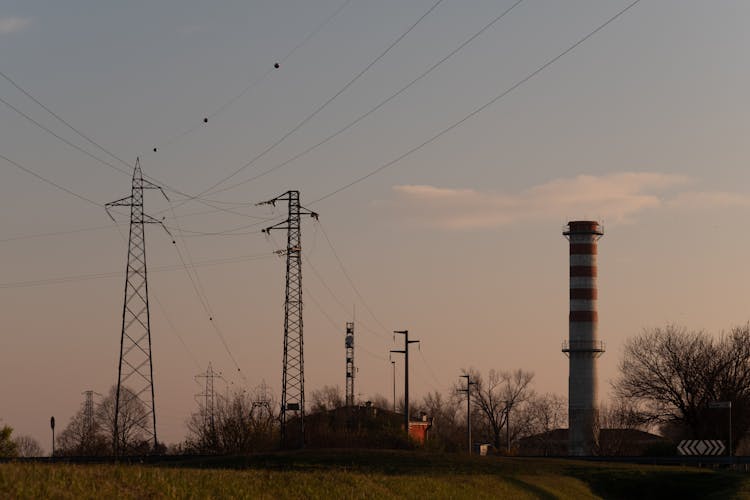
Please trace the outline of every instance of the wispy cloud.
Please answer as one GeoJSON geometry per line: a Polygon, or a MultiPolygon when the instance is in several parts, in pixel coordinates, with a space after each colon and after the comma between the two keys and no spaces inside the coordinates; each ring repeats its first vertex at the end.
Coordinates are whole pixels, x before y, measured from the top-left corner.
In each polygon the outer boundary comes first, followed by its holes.
{"type": "Polygon", "coordinates": [[[31,18],[11,17],[0,17],[0,35],[5,35],[15,33],[22,31],[28,27],[31,22],[31,18]]]}
{"type": "Polygon", "coordinates": [[[750,196],[737,193],[724,192],[720,191],[714,191],[698,192],[692,191],[688,192],[680,193],[668,201],[668,205],[673,208],[686,209],[697,209],[702,210],[714,208],[745,208],[750,207],[750,196]]]}
{"type": "Polygon", "coordinates": [[[443,188],[425,185],[401,185],[393,187],[395,198],[383,203],[398,212],[400,216],[433,226],[451,229],[466,229],[496,227],[528,220],[563,220],[567,218],[588,217],[600,218],[610,223],[630,222],[633,216],[643,211],[666,206],[673,208],[700,208],[738,206],[750,206],[750,196],[721,192],[680,192],[679,190],[694,181],[685,176],[652,172],[624,172],[598,176],[588,175],[553,180],[516,193],[507,194],[469,189],[443,188]]]}

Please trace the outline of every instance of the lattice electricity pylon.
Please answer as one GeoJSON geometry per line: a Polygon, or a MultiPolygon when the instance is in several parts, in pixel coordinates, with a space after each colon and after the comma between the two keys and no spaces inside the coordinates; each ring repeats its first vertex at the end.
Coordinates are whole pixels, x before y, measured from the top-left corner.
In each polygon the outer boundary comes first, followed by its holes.
{"type": "Polygon", "coordinates": [[[223,379],[221,373],[215,372],[210,361],[206,372],[195,376],[196,381],[201,378],[205,378],[205,387],[203,392],[196,395],[196,401],[198,402],[203,422],[202,434],[203,444],[205,448],[213,449],[216,444],[217,437],[215,421],[216,405],[216,396],[214,383],[215,379],[223,379]]]}
{"type": "Polygon", "coordinates": [[[144,179],[138,159],[134,169],[131,195],[105,205],[108,215],[114,220],[109,210],[113,207],[130,207],[130,224],[120,348],[120,352],[113,432],[113,450],[116,457],[126,444],[122,436],[121,408],[128,411],[128,417],[134,420],[127,425],[142,431],[145,444],[153,439],[153,449],[157,449],[156,419],[151,348],[151,338],[146,259],[145,224],[160,224],[169,233],[162,222],[144,213],[144,189],[158,189],[168,199],[162,188],[144,179]]]}
{"type": "Polygon", "coordinates": [[[355,401],[354,396],[355,392],[354,387],[355,370],[354,363],[354,322],[346,322],[346,335],[345,339],[346,355],[346,407],[353,407],[355,401]]]}
{"type": "Polygon", "coordinates": [[[94,391],[92,390],[88,390],[83,392],[85,397],[84,404],[84,433],[87,443],[93,435],[94,429],[94,399],[93,401],[94,391]]]}
{"type": "Polygon", "coordinates": [[[262,231],[269,234],[271,230],[286,229],[288,237],[286,250],[281,253],[286,253],[286,279],[282,391],[280,422],[281,426],[281,442],[284,447],[304,445],[304,416],[305,412],[304,385],[302,277],[301,254],[301,215],[309,215],[317,220],[318,214],[300,206],[299,191],[291,190],[275,198],[257,205],[269,204],[273,206],[279,201],[288,201],[288,219],[265,229],[262,231]],[[295,443],[291,442],[287,426],[290,422],[289,412],[293,412],[295,427],[295,443]]]}

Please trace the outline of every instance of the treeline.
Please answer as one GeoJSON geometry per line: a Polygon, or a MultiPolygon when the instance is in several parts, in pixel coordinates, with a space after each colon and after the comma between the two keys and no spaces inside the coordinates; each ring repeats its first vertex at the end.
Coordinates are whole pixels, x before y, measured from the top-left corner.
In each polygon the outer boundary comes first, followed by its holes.
{"type": "MultiPolygon", "coordinates": [[[[612,384],[615,400],[600,407],[599,429],[639,429],[659,433],[675,443],[682,439],[720,439],[731,443],[733,452],[746,453],[745,437],[750,429],[750,325],[740,326],[718,336],[671,325],[661,328],[648,329],[626,341],[617,379],[612,384]]],[[[183,442],[169,447],[160,444],[154,449],[153,441],[142,430],[143,419],[150,415],[139,400],[126,389],[121,401],[117,440],[121,452],[136,455],[154,453],[237,454],[276,449],[279,445],[279,404],[272,392],[263,385],[249,391],[228,392],[200,402],[187,420],[188,434],[183,442]]],[[[567,400],[557,394],[538,394],[533,387],[534,373],[522,370],[509,371],[491,370],[485,374],[470,368],[463,371],[471,382],[470,414],[473,444],[488,444],[498,453],[516,453],[522,438],[533,436],[536,441],[553,438],[553,430],[567,428],[567,400]]],[[[416,420],[423,414],[433,421],[425,448],[458,453],[467,449],[467,406],[465,378],[446,393],[432,392],[410,404],[411,414],[416,420]]],[[[82,456],[111,455],[113,446],[115,387],[91,409],[83,405],[57,437],[55,454],[82,456]]],[[[344,407],[344,396],[339,386],[326,386],[310,392],[307,415],[330,414],[327,421],[336,422],[336,410],[344,407]]],[[[0,427],[0,456],[39,456],[43,450],[30,436],[13,436],[11,427],[0,427]]],[[[394,402],[380,395],[375,395],[359,405],[397,414],[403,411],[403,401],[394,402]]],[[[611,441],[596,452],[602,455],[619,454],[618,443],[611,441]]],[[[331,441],[345,444],[345,438],[331,441]]],[[[382,443],[397,441],[381,438],[382,443]]]]}

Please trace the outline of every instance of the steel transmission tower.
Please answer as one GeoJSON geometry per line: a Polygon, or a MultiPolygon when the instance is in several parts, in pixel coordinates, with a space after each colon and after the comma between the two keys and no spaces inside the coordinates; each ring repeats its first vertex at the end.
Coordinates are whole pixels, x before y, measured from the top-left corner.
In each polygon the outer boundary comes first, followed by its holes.
{"type": "Polygon", "coordinates": [[[305,411],[304,390],[303,325],[301,246],[301,215],[309,215],[317,220],[318,214],[301,207],[299,191],[291,190],[275,198],[257,205],[269,204],[273,206],[280,201],[288,201],[288,216],[286,220],[264,229],[263,232],[269,234],[271,230],[287,230],[287,249],[281,252],[286,254],[286,278],[282,389],[281,412],[280,418],[282,446],[304,446],[304,415],[305,411]],[[290,439],[290,414],[295,417],[294,442],[290,439]]]}
{"type": "Polygon", "coordinates": [[[221,374],[214,371],[210,362],[209,363],[206,372],[195,376],[196,381],[201,378],[205,379],[205,385],[202,393],[196,395],[196,399],[200,406],[203,423],[203,429],[206,435],[202,436],[209,441],[203,444],[211,446],[215,443],[216,433],[215,418],[216,406],[215,379],[222,379],[221,374]]]}
{"type": "Polygon", "coordinates": [[[347,322],[346,327],[346,335],[345,339],[346,355],[346,406],[349,407],[354,406],[355,402],[354,395],[355,394],[354,387],[355,370],[354,363],[354,322],[347,322]]]}
{"type": "Polygon", "coordinates": [[[109,210],[113,207],[130,207],[130,224],[122,323],[113,435],[113,449],[116,457],[124,444],[120,436],[120,408],[130,408],[134,405],[142,406],[143,411],[138,411],[134,424],[144,435],[147,441],[153,441],[154,451],[157,446],[155,402],[154,397],[153,372],[146,258],[145,231],[145,224],[156,223],[166,227],[158,220],[144,213],[144,189],[159,189],[168,200],[162,188],[144,179],[139,161],[136,160],[132,181],[131,195],[105,205],[108,214],[114,220],[109,210]]]}
{"type": "Polygon", "coordinates": [[[94,425],[94,400],[93,402],[94,390],[88,390],[83,393],[85,397],[84,404],[84,429],[85,438],[87,442],[93,437],[94,425]]]}

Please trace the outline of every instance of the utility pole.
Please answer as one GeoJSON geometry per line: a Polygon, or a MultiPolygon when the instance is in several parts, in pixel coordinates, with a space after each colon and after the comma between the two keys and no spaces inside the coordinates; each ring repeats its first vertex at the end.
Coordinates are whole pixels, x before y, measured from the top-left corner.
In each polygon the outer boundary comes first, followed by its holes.
{"type": "Polygon", "coordinates": [[[467,397],[467,432],[468,454],[471,455],[472,453],[471,423],[471,405],[470,392],[471,386],[477,383],[470,380],[470,374],[460,375],[460,378],[466,378],[466,389],[459,389],[458,392],[462,393],[466,393],[467,397]]]}
{"type": "Polygon", "coordinates": [[[50,425],[52,433],[52,446],[51,457],[53,457],[54,459],[55,453],[55,418],[53,415],[50,419],[50,425]]]}
{"type": "Polygon", "coordinates": [[[317,220],[318,214],[301,207],[299,190],[291,190],[281,195],[256,205],[274,205],[279,201],[288,201],[288,216],[286,220],[264,229],[263,233],[270,234],[271,230],[283,229],[287,231],[287,249],[280,252],[286,255],[286,278],[282,387],[281,415],[280,415],[282,447],[290,447],[287,425],[290,419],[287,413],[292,412],[297,418],[298,429],[296,446],[304,446],[304,415],[305,411],[304,390],[303,325],[301,242],[301,215],[308,215],[317,220]]]}
{"type": "Polygon", "coordinates": [[[345,345],[346,351],[346,407],[353,407],[355,403],[354,393],[355,395],[354,386],[355,371],[354,360],[354,322],[346,322],[346,329],[345,345]]]}
{"type": "Polygon", "coordinates": [[[130,207],[130,224],[119,359],[113,434],[113,452],[117,458],[120,449],[119,426],[120,408],[134,403],[143,405],[145,413],[135,424],[148,438],[153,440],[153,449],[157,449],[156,419],[151,348],[151,337],[146,258],[145,224],[160,224],[169,233],[162,222],[144,213],[144,189],[157,189],[168,199],[162,188],[144,179],[138,158],[134,168],[131,187],[131,195],[106,204],[105,209],[114,222],[110,209],[114,207],[130,207]]]}
{"type": "Polygon", "coordinates": [[[409,340],[409,334],[408,330],[403,330],[399,331],[393,331],[394,334],[404,334],[404,350],[391,350],[390,353],[400,353],[405,355],[405,384],[404,395],[405,399],[404,408],[404,412],[405,432],[409,435],[409,356],[409,345],[415,343],[419,343],[419,340],[409,340]]]}

